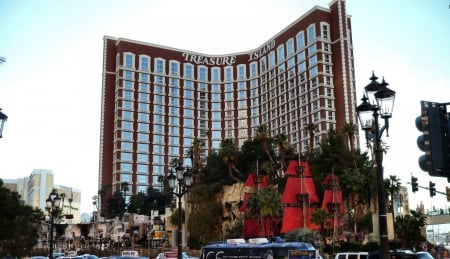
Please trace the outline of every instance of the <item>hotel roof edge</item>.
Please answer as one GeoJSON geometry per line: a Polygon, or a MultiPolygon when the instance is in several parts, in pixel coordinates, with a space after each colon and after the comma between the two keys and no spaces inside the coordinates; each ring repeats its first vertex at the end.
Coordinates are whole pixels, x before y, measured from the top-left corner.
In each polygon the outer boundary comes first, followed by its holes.
{"type": "MultiPolygon", "coordinates": [[[[123,41],[143,45],[160,48],[165,49],[182,52],[187,52],[204,56],[211,57],[215,57],[235,55],[245,55],[253,52],[258,50],[266,45],[281,35],[290,28],[313,12],[317,10],[325,11],[326,12],[331,12],[327,8],[316,5],[308,11],[285,27],[280,31],[262,44],[256,48],[250,50],[232,53],[222,54],[209,54],[183,49],[146,42],[119,37],[116,37],[105,35],[102,40],[115,40],[117,45],[121,41],[123,41]]],[[[332,0],[329,5],[331,5],[336,2],[341,0],[332,0]]]]}

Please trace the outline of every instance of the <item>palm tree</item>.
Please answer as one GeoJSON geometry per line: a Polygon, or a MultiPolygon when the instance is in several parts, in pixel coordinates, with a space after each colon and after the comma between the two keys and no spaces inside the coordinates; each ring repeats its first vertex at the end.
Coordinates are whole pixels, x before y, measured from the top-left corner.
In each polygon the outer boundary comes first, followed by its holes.
{"type": "Polygon", "coordinates": [[[106,194],[111,187],[111,185],[102,185],[102,186],[98,192],[100,204],[100,210],[102,213],[104,206],[104,199],[106,194]]]}
{"type": "Polygon", "coordinates": [[[399,191],[401,188],[401,184],[400,179],[398,179],[396,175],[390,175],[388,179],[385,179],[385,188],[386,192],[388,192],[390,196],[390,212],[394,213],[394,194],[399,192],[399,191]]]}
{"type": "Polygon", "coordinates": [[[238,153],[237,148],[233,140],[231,139],[225,139],[221,142],[220,146],[219,155],[226,166],[227,166],[229,175],[230,177],[238,182],[242,182],[242,180],[235,176],[234,172],[238,173],[241,176],[243,176],[236,167],[235,165],[236,157],[238,153]]]}
{"type": "Polygon", "coordinates": [[[352,122],[348,123],[346,122],[343,126],[341,130],[341,131],[347,138],[347,140],[346,144],[350,152],[354,153],[354,146],[355,136],[358,131],[357,125],[352,122]]]}
{"type": "Polygon", "coordinates": [[[188,155],[190,158],[192,162],[193,170],[194,173],[197,173],[201,171],[201,145],[202,143],[200,139],[196,138],[195,138],[191,147],[189,148],[188,155]]]}
{"type": "MultiPolygon", "coordinates": [[[[275,142],[277,143],[278,149],[278,154],[281,168],[282,172],[286,167],[286,163],[285,158],[286,160],[285,152],[290,146],[286,135],[284,134],[280,134],[275,137],[275,142]]],[[[281,177],[283,175],[278,175],[278,177],[281,177]]]]}
{"type": "Polygon", "coordinates": [[[257,127],[257,132],[255,138],[255,140],[260,141],[261,145],[262,144],[264,152],[272,163],[275,164],[275,162],[270,153],[270,150],[271,140],[269,137],[268,128],[267,130],[267,125],[263,124],[257,127]]]}
{"type": "Polygon", "coordinates": [[[420,230],[422,228],[426,225],[426,221],[427,217],[419,211],[410,210],[411,214],[409,215],[401,215],[397,216],[394,225],[395,232],[401,241],[403,247],[416,247],[418,243],[424,241],[425,237],[422,236],[420,230]]]}
{"type": "Polygon", "coordinates": [[[281,213],[282,208],[281,199],[277,189],[275,186],[271,186],[264,188],[259,191],[252,194],[247,201],[246,205],[247,207],[247,214],[246,212],[248,218],[254,217],[258,217],[259,224],[260,228],[260,233],[265,234],[270,234],[274,232],[272,224],[272,220],[279,217],[281,213]]]}
{"type": "Polygon", "coordinates": [[[309,135],[309,148],[308,152],[307,161],[312,157],[314,148],[314,136],[315,132],[319,129],[318,125],[313,123],[309,123],[304,127],[304,131],[308,133],[309,135]]]}
{"type": "Polygon", "coordinates": [[[312,213],[311,218],[311,222],[312,222],[317,225],[321,227],[320,228],[319,232],[323,235],[325,227],[325,223],[327,220],[329,216],[327,212],[324,210],[320,208],[321,209],[317,209],[312,213]]]}

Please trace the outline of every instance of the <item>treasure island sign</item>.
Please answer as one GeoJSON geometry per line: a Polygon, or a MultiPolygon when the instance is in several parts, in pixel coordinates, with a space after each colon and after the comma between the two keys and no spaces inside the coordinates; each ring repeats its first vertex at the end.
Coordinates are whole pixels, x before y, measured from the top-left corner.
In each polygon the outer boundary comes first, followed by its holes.
{"type": "MultiPolygon", "coordinates": [[[[184,52],[182,55],[185,61],[193,63],[197,65],[207,65],[212,66],[219,65],[217,66],[224,65],[233,65],[236,61],[236,56],[204,56],[196,54],[188,53],[184,52]]],[[[249,58],[248,61],[253,61],[265,55],[274,48],[275,44],[275,40],[271,41],[259,49],[255,51],[248,54],[249,58]]]]}

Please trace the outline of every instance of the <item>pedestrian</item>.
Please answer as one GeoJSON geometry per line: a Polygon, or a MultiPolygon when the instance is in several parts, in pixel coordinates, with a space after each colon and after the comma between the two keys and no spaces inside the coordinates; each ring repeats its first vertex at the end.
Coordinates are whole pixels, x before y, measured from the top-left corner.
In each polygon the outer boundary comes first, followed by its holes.
{"type": "Polygon", "coordinates": [[[441,257],[439,258],[444,259],[448,259],[450,258],[449,255],[449,251],[445,248],[443,248],[441,252],[441,257]]]}

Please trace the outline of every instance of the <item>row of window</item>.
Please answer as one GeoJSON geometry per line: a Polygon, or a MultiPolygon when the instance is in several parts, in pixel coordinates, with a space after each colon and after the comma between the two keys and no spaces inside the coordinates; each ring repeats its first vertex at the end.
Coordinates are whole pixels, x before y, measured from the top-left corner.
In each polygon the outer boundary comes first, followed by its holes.
{"type": "MultiPolygon", "coordinates": [[[[259,59],[260,69],[263,72],[280,64],[290,57],[291,57],[307,48],[312,53],[315,46],[316,36],[316,24],[311,24],[306,31],[306,37],[304,31],[298,32],[296,36],[288,39],[286,43],[279,44],[276,49],[269,52],[267,56],[264,56],[259,59]]],[[[124,52],[123,66],[128,69],[136,70],[136,54],[129,52],[124,52]]],[[[151,57],[147,55],[138,55],[138,69],[142,71],[150,71],[151,57]]],[[[153,71],[156,74],[166,74],[166,60],[161,58],[154,58],[153,71]]],[[[208,81],[208,66],[199,65],[197,68],[197,81],[208,81]]],[[[170,75],[176,76],[180,76],[180,62],[175,60],[170,60],[168,68],[170,75]]],[[[320,29],[321,40],[325,41],[329,41],[329,23],[321,22],[320,29]]],[[[194,65],[186,63],[183,66],[183,78],[194,78],[194,65]]],[[[221,81],[221,69],[218,67],[211,67],[211,81],[216,82],[221,81]]],[[[224,81],[229,81],[233,80],[233,66],[226,66],[223,71],[224,81]]],[[[246,64],[237,65],[237,79],[246,79],[246,64]]],[[[250,63],[250,78],[258,76],[258,64],[257,61],[250,63]]],[[[117,64],[121,64],[120,60],[120,56],[117,56],[117,64]]]]}

